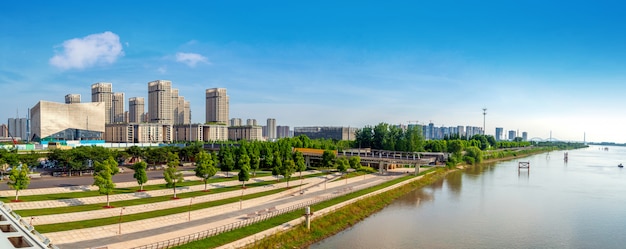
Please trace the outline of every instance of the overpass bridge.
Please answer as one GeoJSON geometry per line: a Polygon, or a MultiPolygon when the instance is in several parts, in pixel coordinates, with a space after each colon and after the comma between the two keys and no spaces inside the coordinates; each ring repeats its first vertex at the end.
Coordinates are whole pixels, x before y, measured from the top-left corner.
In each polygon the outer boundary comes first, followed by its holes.
{"type": "MultiPolygon", "coordinates": [[[[338,158],[349,158],[355,156],[360,156],[361,164],[379,169],[379,172],[383,173],[389,169],[409,165],[416,168],[416,174],[421,165],[436,165],[447,160],[447,153],[427,152],[415,152],[393,151],[382,150],[360,149],[352,149],[339,152],[334,151],[338,158]]],[[[319,149],[299,148],[294,148],[294,151],[300,151],[305,158],[307,166],[311,166],[311,160],[317,161],[321,161],[324,150],[319,149]]]]}

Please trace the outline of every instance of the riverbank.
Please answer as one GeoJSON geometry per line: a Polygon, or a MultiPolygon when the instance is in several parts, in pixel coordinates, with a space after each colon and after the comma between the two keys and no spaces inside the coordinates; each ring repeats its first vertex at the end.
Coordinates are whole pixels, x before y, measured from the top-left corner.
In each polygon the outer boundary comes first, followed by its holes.
{"type": "MultiPolygon", "coordinates": [[[[511,151],[507,154],[501,152],[502,157],[492,157],[476,165],[471,165],[463,164],[451,169],[439,168],[434,172],[414,181],[405,180],[401,186],[379,194],[356,201],[335,210],[322,217],[316,217],[311,224],[311,230],[307,230],[304,226],[299,225],[285,231],[276,233],[272,235],[256,241],[244,248],[302,248],[310,245],[332,236],[350,227],[373,214],[381,210],[396,199],[413,190],[426,186],[444,178],[448,173],[474,166],[478,166],[503,161],[513,160],[551,151],[557,150],[560,148],[530,148],[526,150],[519,150],[511,151]]],[[[230,248],[233,246],[225,246],[224,248],[230,248]]]]}

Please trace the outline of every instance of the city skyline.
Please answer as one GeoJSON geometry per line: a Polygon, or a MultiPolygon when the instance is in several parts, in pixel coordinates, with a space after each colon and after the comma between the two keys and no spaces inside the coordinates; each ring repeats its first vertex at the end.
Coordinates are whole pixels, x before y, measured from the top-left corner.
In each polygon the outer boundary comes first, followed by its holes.
{"type": "Polygon", "coordinates": [[[0,119],[21,117],[40,100],[63,103],[66,94],[81,94],[83,103],[88,102],[91,84],[110,81],[116,91],[125,93],[125,106],[130,97],[148,98],[146,83],[157,80],[170,80],[190,104],[192,123],[205,122],[205,89],[226,87],[230,101],[230,117],[261,119],[276,118],[277,125],[300,126],[342,126],[361,127],[380,123],[405,124],[416,121],[423,125],[433,122],[436,126],[468,125],[482,127],[484,117],[486,135],[495,135],[495,127],[528,132],[529,136],[565,140],[592,141],[626,142],[626,136],[620,125],[626,121],[622,111],[626,106],[621,97],[626,77],[625,35],[618,31],[626,16],[621,14],[622,3],[549,2],[529,1],[521,3],[447,1],[430,3],[394,1],[382,3],[340,2],[321,1],[311,5],[287,1],[271,5],[252,1],[240,3],[191,2],[187,4],[111,2],[107,4],[24,1],[7,3],[0,10],[0,54],[0,83],[6,93],[1,103],[0,119]],[[153,13],[167,13],[167,18],[153,18],[153,13]],[[108,18],[93,18],[105,12],[108,18]],[[481,108],[489,108],[485,117],[481,108]]]}

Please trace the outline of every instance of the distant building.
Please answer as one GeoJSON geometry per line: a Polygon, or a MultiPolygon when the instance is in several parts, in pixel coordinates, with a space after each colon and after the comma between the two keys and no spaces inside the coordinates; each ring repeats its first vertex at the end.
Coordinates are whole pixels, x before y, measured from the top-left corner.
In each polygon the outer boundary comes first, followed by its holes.
{"type": "Polygon", "coordinates": [[[106,142],[117,143],[166,143],[174,141],[172,136],[173,130],[172,125],[153,123],[121,123],[119,124],[107,124],[106,127],[105,138],[106,142]]]}
{"type": "Polygon", "coordinates": [[[129,98],[129,117],[128,122],[131,123],[140,123],[145,121],[141,118],[144,113],[145,107],[145,101],[143,97],[131,97],[133,98],[129,98]]]}
{"type": "Polygon", "coordinates": [[[22,140],[27,141],[28,140],[29,126],[29,120],[26,118],[9,118],[8,121],[8,135],[9,135],[16,139],[18,138],[22,140]]]}
{"type": "Polygon", "coordinates": [[[175,125],[174,127],[175,141],[202,141],[206,142],[217,141],[225,141],[229,140],[228,133],[229,128],[225,125],[209,124],[192,124],[190,125],[175,125]]]}
{"type": "Polygon", "coordinates": [[[508,140],[513,141],[515,139],[516,135],[516,131],[514,130],[509,130],[508,133],[508,140]]]}
{"type": "Polygon", "coordinates": [[[522,132],[522,140],[524,141],[528,141],[528,133],[526,132],[522,132]]]}
{"type": "Polygon", "coordinates": [[[0,124],[0,137],[9,137],[8,132],[8,126],[5,124],[0,124]]]}
{"type": "Polygon", "coordinates": [[[231,119],[230,120],[230,126],[241,126],[242,124],[242,119],[240,118],[233,118],[231,119]]]}
{"type": "Polygon", "coordinates": [[[263,140],[262,133],[262,127],[258,126],[255,126],[250,125],[246,126],[228,127],[228,139],[236,141],[243,140],[253,141],[254,140],[262,141],[263,140]]]}
{"type": "Polygon", "coordinates": [[[114,92],[116,93],[112,93],[112,107],[113,122],[111,123],[123,123],[124,121],[124,112],[125,108],[124,103],[125,102],[124,93],[118,92],[114,92]]]}
{"type": "Polygon", "coordinates": [[[212,88],[210,89],[206,89],[206,123],[213,123],[228,124],[229,120],[229,95],[228,97],[225,88],[212,88]]]}
{"type": "Polygon", "coordinates": [[[66,95],[65,96],[65,102],[66,104],[81,103],[81,95],[79,94],[68,94],[66,95]]]}
{"type": "Polygon", "coordinates": [[[148,83],[148,112],[149,116],[148,118],[150,123],[173,124],[174,122],[173,113],[174,115],[174,108],[172,102],[172,85],[171,81],[163,80],[157,80],[148,83]]]}
{"type": "Polygon", "coordinates": [[[502,140],[503,132],[503,128],[501,127],[496,127],[495,130],[495,137],[496,141],[500,141],[502,140]]]}
{"type": "Polygon", "coordinates": [[[272,118],[268,118],[267,121],[266,125],[267,127],[267,136],[269,140],[272,140],[277,138],[276,132],[277,130],[276,123],[276,119],[272,118]]]}
{"type": "Polygon", "coordinates": [[[288,126],[277,126],[277,138],[286,138],[291,137],[290,131],[290,127],[288,126]]]}
{"type": "Polygon", "coordinates": [[[355,134],[358,128],[350,127],[325,127],[315,126],[313,127],[294,127],[294,137],[301,135],[305,135],[311,139],[317,139],[321,138],[325,139],[344,140],[355,140],[355,134]]]}
{"type": "Polygon", "coordinates": [[[102,140],[105,129],[105,103],[99,102],[68,104],[59,103],[44,101],[39,101],[35,106],[30,109],[31,127],[31,137],[33,141],[48,140],[102,140]]]}
{"type": "Polygon", "coordinates": [[[91,88],[92,96],[92,102],[103,102],[105,110],[105,115],[104,119],[105,123],[114,123],[114,118],[112,110],[112,83],[100,82],[92,84],[91,88]]]}
{"type": "Polygon", "coordinates": [[[257,126],[258,124],[257,125],[257,120],[255,119],[247,119],[246,121],[246,125],[249,126],[257,126]]]}

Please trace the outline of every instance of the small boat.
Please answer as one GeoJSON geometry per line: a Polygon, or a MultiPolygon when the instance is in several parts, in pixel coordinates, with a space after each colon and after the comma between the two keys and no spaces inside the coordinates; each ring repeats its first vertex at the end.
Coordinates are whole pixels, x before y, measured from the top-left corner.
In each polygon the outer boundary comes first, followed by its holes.
{"type": "Polygon", "coordinates": [[[618,166],[619,168],[623,168],[624,167],[622,163],[621,162],[618,166]]]}

